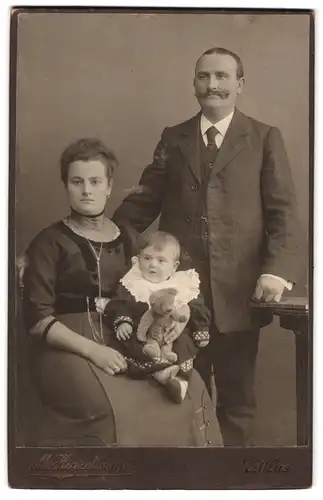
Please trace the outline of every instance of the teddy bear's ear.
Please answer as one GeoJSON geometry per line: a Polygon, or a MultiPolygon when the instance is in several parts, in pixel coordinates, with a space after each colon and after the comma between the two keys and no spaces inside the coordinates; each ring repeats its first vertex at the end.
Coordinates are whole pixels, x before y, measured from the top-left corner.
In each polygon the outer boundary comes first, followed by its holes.
{"type": "Polygon", "coordinates": [[[150,304],[154,303],[158,297],[160,293],[160,290],[158,290],[151,292],[151,293],[149,297],[149,300],[150,304]]]}

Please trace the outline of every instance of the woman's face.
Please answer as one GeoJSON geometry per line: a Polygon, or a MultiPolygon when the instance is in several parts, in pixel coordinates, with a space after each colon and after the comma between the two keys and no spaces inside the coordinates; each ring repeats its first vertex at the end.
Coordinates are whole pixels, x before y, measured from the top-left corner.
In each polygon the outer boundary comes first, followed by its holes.
{"type": "Polygon", "coordinates": [[[106,165],[99,159],[87,160],[89,161],[79,160],[73,162],[69,165],[67,183],[66,188],[71,208],[85,216],[88,215],[95,215],[100,213],[104,210],[107,198],[110,194],[112,186],[112,180],[108,180],[106,165]]]}

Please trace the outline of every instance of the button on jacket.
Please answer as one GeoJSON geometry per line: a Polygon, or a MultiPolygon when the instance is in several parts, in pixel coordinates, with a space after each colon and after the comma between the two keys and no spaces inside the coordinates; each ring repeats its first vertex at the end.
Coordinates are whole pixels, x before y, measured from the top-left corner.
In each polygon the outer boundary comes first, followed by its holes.
{"type": "Polygon", "coordinates": [[[298,256],[298,221],[295,192],[287,155],[279,129],[265,124],[247,116],[236,108],[212,167],[206,187],[201,166],[201,113],[187,121],[164,130],[155,152],[153,161],[143,172],[137,190],[126,198],[113,217],[117,220],[128,222],[140,231],[144,230],[160,215],[160,229],[174,234],[191,257],[204,280],[210,280],[215,320],[219,332],[227,332],[247,329],[253,326],[249,304],[255,289],[257,279],[262,274],[272,274],[293,282],[297,280],[298,256]],[[206,203],[206,213],[201,213],[200,206],[201,192],[204,188],[206,203]],[[208,245],[208,255],[204,258],[200,240],[208,245]],[[203,218],[207,219],[207,227],[203,218]]]}

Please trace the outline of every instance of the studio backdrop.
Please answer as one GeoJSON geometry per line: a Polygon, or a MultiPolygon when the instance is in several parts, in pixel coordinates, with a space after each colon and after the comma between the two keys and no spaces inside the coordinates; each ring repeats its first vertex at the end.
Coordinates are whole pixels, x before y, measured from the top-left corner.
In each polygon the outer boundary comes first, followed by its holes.
{"type": "MultiPolygon", "coordinates": [[[[297,193],[305,252],[298,293],[304,293],[307,271],[307,246],[309,206],[309,16],[290,15],[166,13],[79,13],[71,14],[51,13],[37,13],[19,16],[18,35],[16,141],[16,204],[17,254],[23,252],[30,241],[41,229],[66,215],[68,209],[63,185],[60,180],[59,159],[63,150],[71,141],[83,137],[98,137],[114,150],[120,162],[113,193],[108,209],[110,215],[137,183],[142,170],[152,159],[154,149],[164,128],[186,120],[199,111],[193,88],[194,65],[199,56],[210,47],[222,46],[238,53],[244,63],[246,86],[238,104],[241,110],[251,116],[281,129],[289,156],[297,193]]],[[[276,324],[267,330],[268,338],[263,336],[260,348],[258,382],[260,412],[263,416],[260,433],[265,444],[294,444],[295,425],[291,415],[294,410],[294,355],[292,334],[280,331],[276,324]],[[267,412],[281,403],[278,421],[266,422],[267,412]]]]}

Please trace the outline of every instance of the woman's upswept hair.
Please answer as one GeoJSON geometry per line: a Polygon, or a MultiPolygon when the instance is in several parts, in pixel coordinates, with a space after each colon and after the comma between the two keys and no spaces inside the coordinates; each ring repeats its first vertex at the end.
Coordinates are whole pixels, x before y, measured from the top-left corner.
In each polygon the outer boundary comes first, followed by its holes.
{"type": "Polygon", "coordinates": [[[69,165],[77,160],[88,161],[98,159],[102,160],[105,163],[108,180],[112,180],[115,169],[118,165],[118,161],[112,150],[107,148],[99,139],[93,138],[82,138],[71,144],[63,151],[60,161],[61,173],[61,178],[66,187],[67,184],[69,165]]]}

